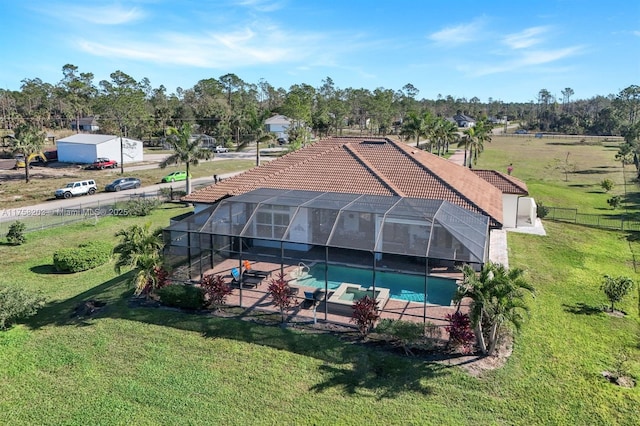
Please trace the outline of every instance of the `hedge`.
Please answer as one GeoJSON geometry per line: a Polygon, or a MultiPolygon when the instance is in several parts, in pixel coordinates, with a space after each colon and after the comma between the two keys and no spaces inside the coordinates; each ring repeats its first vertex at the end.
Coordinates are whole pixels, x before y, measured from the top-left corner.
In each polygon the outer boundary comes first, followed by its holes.
{"type": "Polygon", "coordinates": [[[204,296],[204,292],[202,288],[191,285],[186,285],[175,284],[163,287],[157,290],[156,293],[159,297],[162,304],[168,306],[191,310],[198,310],[203,308],[205,303],[204,296]]]}
{"type": "Polygon", "coordinates": [[[73,273],[92,269],[110,261],[113,249],[112,245],[106,242],[96,241],[84,243],[75,248],[60,249],[53,254],[53,264],[58,272],[66,272],[73,273]]]}

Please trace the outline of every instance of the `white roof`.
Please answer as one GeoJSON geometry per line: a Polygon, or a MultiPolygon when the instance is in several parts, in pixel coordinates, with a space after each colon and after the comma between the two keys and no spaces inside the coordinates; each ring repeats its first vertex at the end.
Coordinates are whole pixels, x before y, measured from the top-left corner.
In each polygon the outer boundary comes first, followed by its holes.
{"type": "Polygon", "coordinates": [[[80,144],[97,145],[118,138],[118,136],[113,135],[91,134],[76,134],[65,138],[58,139],[57,143],[63,142],[65,143],[80,144]]]}
{"type": "Polygon", "coordinates": [[[265,124],[278,124],[289,125],[290,121],[286,116],[282,115],[275,115],[265,120],[265,124]]]}

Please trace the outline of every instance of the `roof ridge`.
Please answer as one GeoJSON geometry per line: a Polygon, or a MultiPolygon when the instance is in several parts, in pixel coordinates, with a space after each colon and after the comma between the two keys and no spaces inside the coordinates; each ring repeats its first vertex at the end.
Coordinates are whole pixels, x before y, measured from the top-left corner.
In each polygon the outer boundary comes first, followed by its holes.
{"type": "MultiPolygon", "coordinates": [[[[404,147],[394,141],[388,140],[401,151],[410,159],[417,164],[446,187],[466,201],[471,205],[480,211],[484,214],[492,218],[494,217],[485,209],[479,206],[477,202],[471,199],[466,195],[461,192],[451,184],[440,176],[436,174],[413,156],[409,155],[409,152],[415,153],[413,148],[409,151],[409,147],[405,146],[404,147]]],[[[433,155],[438,158],[444,161],[449,161],[442,158],[431,153],[425,152],[426,154],[433,155]]],[[[456,166],[463,167],[458,165],[456,165],[456,166]]]]}
{"type": "Polygon", "coordinates": [[[404,197],[406,196],[404,192],[394,184],[386,178],[380,178],[380,176],[386,176],[377,169],[367,160],[359,155],[356,151],[351,148],[350,143],[345,143],[343,146],[354,158],[362,163],[366,168],[370,170],[375,177],[385,186],[386,186],[398,195],[404,197]]]}

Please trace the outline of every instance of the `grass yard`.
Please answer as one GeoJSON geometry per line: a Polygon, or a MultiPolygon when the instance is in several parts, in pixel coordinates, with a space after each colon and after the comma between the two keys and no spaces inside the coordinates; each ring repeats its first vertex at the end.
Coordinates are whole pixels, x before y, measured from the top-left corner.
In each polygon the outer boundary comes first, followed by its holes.
{"type": "MultiPolygon", "coordinates": [[[[236,319],[191,315],[172,310],[131,308],[128,303],[132,291],[109,265],[73,275],[53,274],[52,251],[95,238],[115,242],[114,232],[131,224],[151,221],[156,226],[166,226],[170,217],[183,213],[186,209],[168,205],[148,218],[103,218],[96,224],[81,224],[27,234],[27,243],[17,247],[0,244],[0,257],[10,260],[3,265],[0,283],[43,291],[50,303],[34,317],[0,334],[0,424],[22,425],[41,424],[100,424],[104,425],[137,424],[308,424],[579,425],[635,425],[639,423],[640,387],[629,389],[613,386],[600,375],[603,370],[613,370],[622,352],[630,356],[624,367],[636,380],[640,379],[640,329],[637,288],[618,307],[629,314],[623,318],[611,317],[600,310],[607,300],[598,287],[604,274],[629,276],[640,283],[634,264],[640,246],[636,235],[544,221],[548,237],[508,233],[510,267],[523,267],[537,290],[536,299],[529,299],[532,314],[516,340],[513,354],[505,366],[476,378],[458,368],[380,352],[344,342],[333,336],[301,333],[295,329],[265,326],[236,319]],[[96,316],[82,321],[71,316],[75,305],[92,298],[109,302],[106,308],[96,316]]],[[[511,154],[504,154],[496,137],[482,155],[477,167],[502,169],[514,162],[514,176],[524,178],[536,200],[551,195],[564,204],[573,192],[593,193],[594,200],[600,195],[594,187],[596,180],[590,173],[570,175],[570,182],[556,181],[550,172],[536,172],[530,162],[545,164],[555,158],[518,161],[516,147],[511,154]],[[551,190],[541,191],[547,179],[551,190]]],[[[595,165],[600,163],[603,146],[591,146],[595,165]]],[[[584,169],[598,169],[585,160],[584,169]]]]}

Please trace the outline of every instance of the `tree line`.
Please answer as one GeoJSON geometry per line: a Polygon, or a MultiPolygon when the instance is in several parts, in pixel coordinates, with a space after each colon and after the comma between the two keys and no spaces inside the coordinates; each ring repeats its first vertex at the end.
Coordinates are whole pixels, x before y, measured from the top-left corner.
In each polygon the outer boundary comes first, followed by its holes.
{"type": "Polygon", "coordinates": [[[305,138],[308,130],[319,136],[342,133],[346,128],[370,134],[400,133],[402,122],[427,113],[436,118],[450,117],[457,113],[463,113],[477,119],[489,117],[519,122],[526,129],[573,134],[626,135],[635,124],[640,106],[640,86],[632,85],[616,94],[573,100],[574,91],[570,88],[562,89],[562,99],[557,99],[546,88],[539,91],[535,102],[504,102],[490,98],[484,103],[477,96],[470,99],[438,95],[436,99],[419,99],[419,89],[408,83],[398,90],[379,88],[374,90],[349,88],[340,89],[329,76],[317,87],[304,83],[293,85],[287,89],[275,87],[263,79],[256,83],[249,83],[234,74],[200,80],[193,87],[169,93],[165,86],[153,87],[147,77],[139,81],[121,71],[111,72],[109,80],[96,81],[93,73],[80,71],[76,65],[67,64],[62,67],[62,79],[53,85],[36,78],[22,80],[19,92],[0,89],[0,129],[14,129],[26,122],[41,129],[69,129],[74,120],[91,116],[98,117],[101,132],[136,138],[146,141],[164,137],[168,128],[190,122],[201,132],[225,142],[242,143],[259,137],[265,119],[274,114],[283,114],[302,126],[293,126],[291,139],[305,138]]]}

